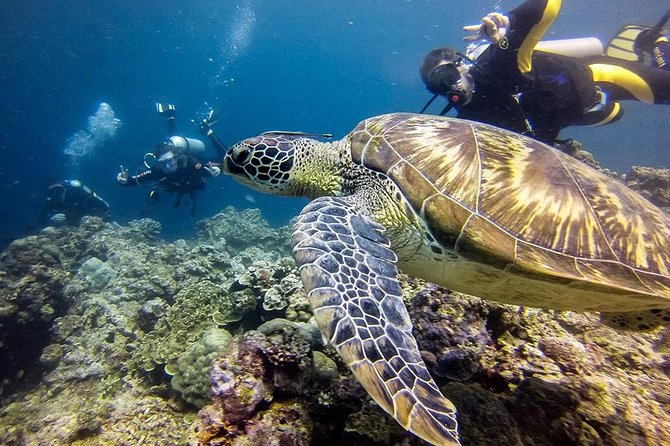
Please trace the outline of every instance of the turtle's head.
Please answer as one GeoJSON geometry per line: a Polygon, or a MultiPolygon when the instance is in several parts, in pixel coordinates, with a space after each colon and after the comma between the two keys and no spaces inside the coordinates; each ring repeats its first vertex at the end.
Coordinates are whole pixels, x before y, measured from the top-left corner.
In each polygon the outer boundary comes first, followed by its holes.
{"type": "Polygon", "coordinates": [[[225,155],[223,166],[224,172],[234,177],[237,181],[258,191],[277,195],[313,197],[335,193],[333,184],[337,182],[339,189],[339,180],[327,174],[333,170],[326,159],[322,154],[331,144],[304,137],[302,133],[288,132],[268,132],[258,136],[246,139],[232,146],[225,155]]]}

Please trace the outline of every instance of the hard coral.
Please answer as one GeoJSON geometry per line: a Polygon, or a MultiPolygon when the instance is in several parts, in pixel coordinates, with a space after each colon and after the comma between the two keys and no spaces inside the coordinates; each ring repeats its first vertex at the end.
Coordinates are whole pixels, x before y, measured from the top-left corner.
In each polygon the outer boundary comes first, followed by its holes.
{"type": "Polygon", "coordinates": [[[175,371],[171,381],[172,387],[179,392],[185,400],[199,407],[206,405],[210,399],[210,391],[211,383],[210,372],[214,360],[231,340],[231,335],[225,330],[218,328],[211,328],[204,334],[200,340],[194,343],[183,353],[177,358],[175,371]]]}
{"type": "Polygon", "coordinates": [[[202,243],[209,243],[233,251],[241,251],[251,247],[259,247],[266,252],[274,251],[285,255],[290,252],[288,244],[289,237],[287,228],[271,228],[263,218],[259,209],[249,209],[238,211],[231,207],[227,207],[224,211],[208,219],[203,219],[197,223],[198,237],[202,243]]]}
{"type": "Polygon", "coordinates": [[[51,325],[55,319],[65,313],[69,304],[63,291],[71,275],[68,270],[69,262],[64,261],[62,253],[53,237],[65,234],[59,230],[45,235],[31,236],[14,242],[7,247],[0,256],[0,355],[3,359],[0,363],[0,379],[14,379],[19,372],[31,366],[41,354],[41,349],[49,343],[51,325]]]}
{"type": "Polygon", "coordinates": [[[670,207],[670,169],[659,169],[648,167],[633,166],[630,171],[626,174],[626,184],[633,189],[637,191],[653,203],[661,207],[670,207]]]}

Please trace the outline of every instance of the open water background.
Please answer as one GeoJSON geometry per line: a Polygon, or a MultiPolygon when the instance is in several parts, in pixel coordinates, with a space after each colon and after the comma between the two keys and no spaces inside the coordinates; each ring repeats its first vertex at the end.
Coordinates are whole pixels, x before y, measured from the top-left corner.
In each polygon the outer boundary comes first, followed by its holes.
{"type": "MultiPolygon", "coordinates": [[[[147,188],[121,188],[114,179],[121,163],[133,172],[140,167],[143,154],[166,137],[166,121],[153,110],[156,101],[176,103],[180,130],[187,136],[198,136],[190,120],[200,118],[212,106],[220,113],[215,129],[227,145],[267,130],[296,130],[333,133],[339,139],[365,117],[396,111],[418,111],[429,97],[417,71],[423,56],[434,47],[449,45],[463,48],[461,26],[475,23],[494,8],[505,12],[520,4],[516,1],[432,0],[380,0],[142,1],[5,1],[0,19],[0,234],[3,246],[11,239],[24,235],[36,222],[49,182],[64,178],[78,178],[110,202],[115,220],[121,223],[136,218],[146,202],[147,188]],[[98,143],[74,165],[63,151],[74,134],[87,128],[89,116],[94,116],[101,102],[109,103],[121,124],[114,137],[98,143]]],[[[619,123],[600,128],[572,128],[561,135],[580,139],[605,167],[624,172],[633,164],[670,168],[668,107],[625,103],[626,115],[619,123]]],[[[187,216],[187,207],[172,208],[172,197],[166,196],[153,217],[162,223],[164,237],[171,239],[192,235],[195,221],[213,215],[226,206],[259,207],[271,224],[284,224],[302,208],[304,200],[261,196],[223,176],[209,181],[194,218],[187,216]]],[[[655,24],[668,6],[667,2],[610,0],[583,1],[564,0],[561,13],[546,39],[596,36],[606,43],[624,23],[655,24]]],[[[443,104],[430,108],[437,113],[443,104]]]]}

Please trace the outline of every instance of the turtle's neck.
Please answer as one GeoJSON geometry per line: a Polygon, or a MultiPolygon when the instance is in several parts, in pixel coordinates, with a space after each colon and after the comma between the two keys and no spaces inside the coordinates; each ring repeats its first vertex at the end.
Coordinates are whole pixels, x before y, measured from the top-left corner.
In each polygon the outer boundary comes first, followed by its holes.
{"type": "Polygon", "coordinates": [[[351,166],[351,158],[347,148],[348,140],[346,138],[333,142],[323,142],[317,141],[299,148],[296,154],[296,164],[291,178],[293,195],[306,197],[312,199],[322,196],[338,196],[342,194],[343,177],[342,173],[346,166],[351,166]]]}

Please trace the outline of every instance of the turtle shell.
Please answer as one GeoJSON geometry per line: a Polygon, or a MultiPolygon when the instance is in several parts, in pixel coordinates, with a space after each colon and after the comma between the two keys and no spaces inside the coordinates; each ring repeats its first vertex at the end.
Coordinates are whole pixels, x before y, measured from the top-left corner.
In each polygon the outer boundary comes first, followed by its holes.
{"type": "Polygon", "coordinates": [[[385,174],[395,182],[413,209],[440,244],[469,261],[538,280],[633,297],[651,296],[647,303],[636,305],[629,299],[627,308],[650,308],[670,305],[670,217],[626,186],[555,149],[532,139],[485,124],[452,118],[410,114],[388,114],[362,121],[350,134],[352,159],[356,163],[385,174]]]}

